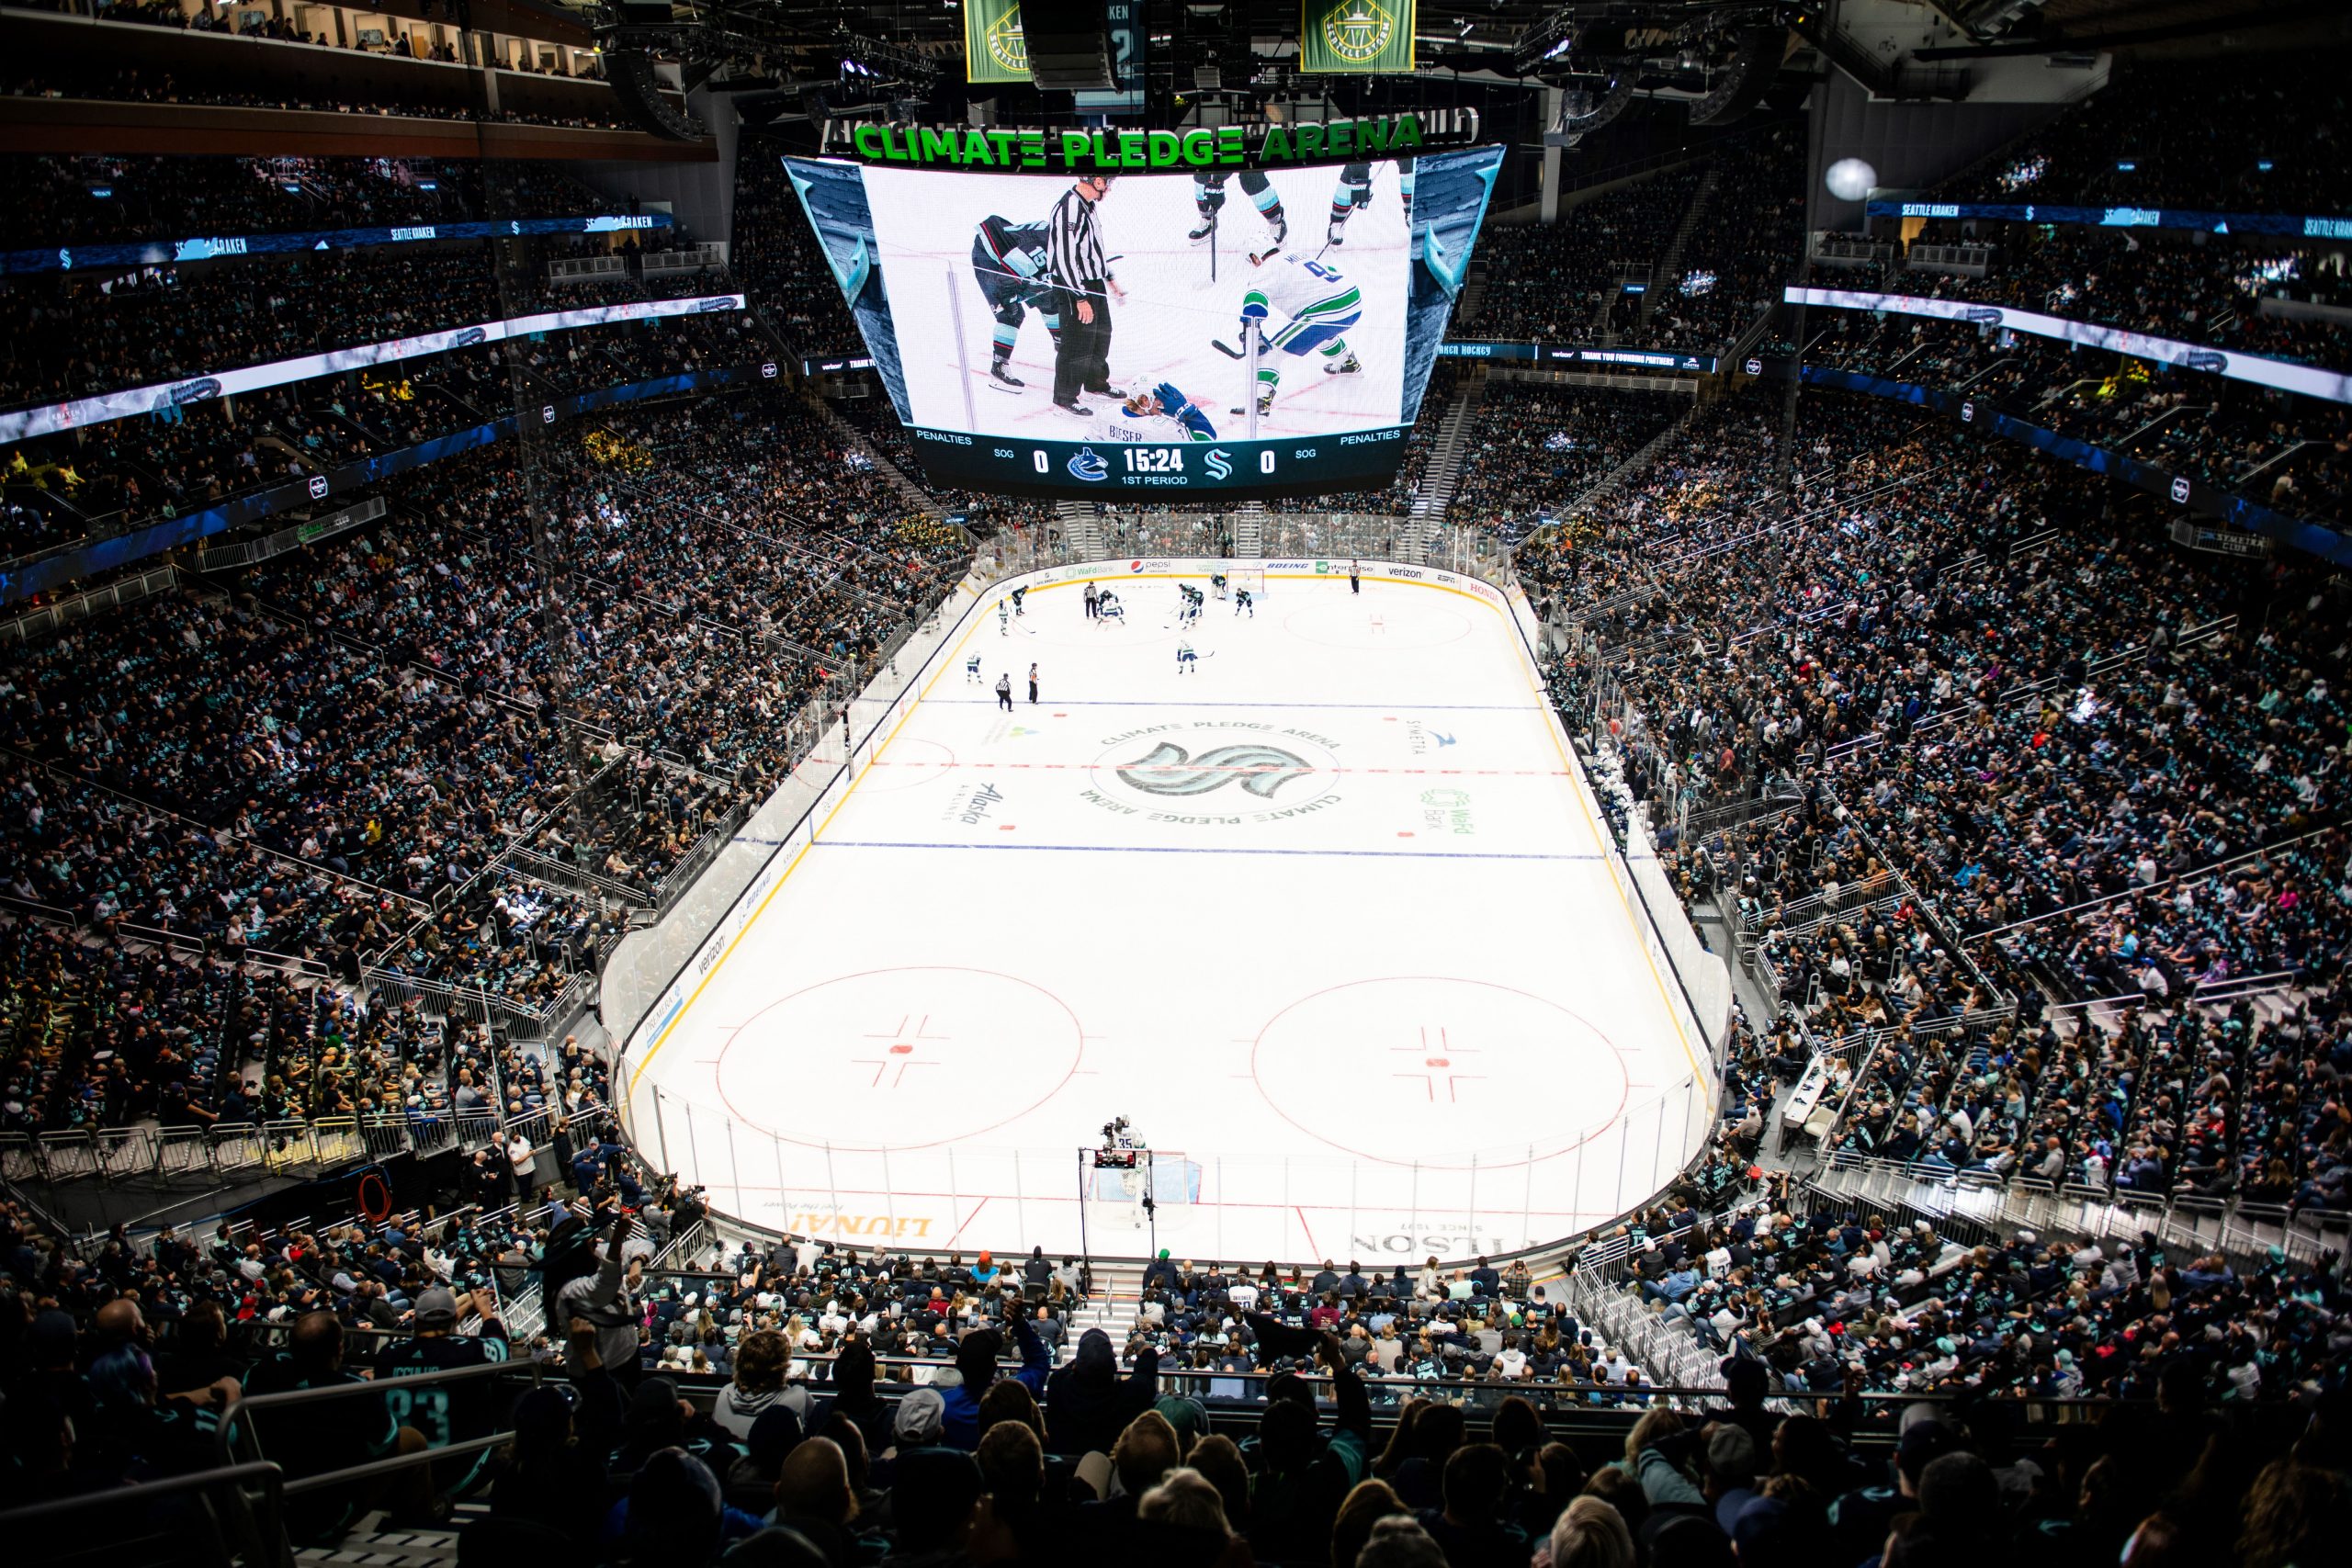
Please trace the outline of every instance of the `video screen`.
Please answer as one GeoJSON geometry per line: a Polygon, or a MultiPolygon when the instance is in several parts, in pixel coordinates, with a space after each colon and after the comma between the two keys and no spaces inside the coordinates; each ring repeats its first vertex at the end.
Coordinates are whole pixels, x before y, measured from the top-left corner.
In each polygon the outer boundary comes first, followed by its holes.
{"type": "Polygon", "coordinates": [[[890,168],[820,160],[785,161],[865,337],[878,374],[928,473],[939,482],[1025,493],[1208,490],[1228,498],[1385,483],[1397,467],[1486,207],[1500,149],[1476,148],[1359,163],[1292,168],[1060,176],[890,168]]]}

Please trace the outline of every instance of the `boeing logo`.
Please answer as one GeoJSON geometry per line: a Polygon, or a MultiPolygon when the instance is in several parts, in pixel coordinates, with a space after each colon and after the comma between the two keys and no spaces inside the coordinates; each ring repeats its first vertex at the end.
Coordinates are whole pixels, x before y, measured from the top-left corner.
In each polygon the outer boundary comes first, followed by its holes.
{"type": "Polygon", "coordinates": [[[1068,459],[1066,467],[1071,476],[1083,481],[1097,482],[1107,479],[1108,470],[1106,463],[1088,446],[1068,459]]]}
{"type": "Polygon", "coordinates": [[[1220,481],[1229,478],[1232,472],[1232,468],[1225,449],[1213,447],[1204,455],[1204,468],[1209,478],[1220,481]]]}

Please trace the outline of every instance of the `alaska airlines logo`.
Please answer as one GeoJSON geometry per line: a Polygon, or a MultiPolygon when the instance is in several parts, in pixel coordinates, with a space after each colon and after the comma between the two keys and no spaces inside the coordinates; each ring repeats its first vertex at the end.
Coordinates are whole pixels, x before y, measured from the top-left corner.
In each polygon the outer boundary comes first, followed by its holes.
{"type": "Polygon", "coordinates": [[[1192,759],[1183,748],[1166,741],[1158,743],[1150,753],[1116,770],[1121,782],[1146,793],[1164,796],[1188,797],[1210,793],[1238,777],[1247,793],[1270,800],[1285,782],[1314,771],[1304,760],[1286,750],[1259,742],[1219,746],[1192,759]]]}
{"type": "Polygon", "coordinates": [[[1988,326],[2000,324],[2004,319],[2003,311],[1996,308],[1977,306],[1966,308],[1963,312],[1963,319],[1972,323],[1988,326]]]}
{"type": "Polygon", "coordinates": [[[1065,467],[1073,477],[1085,481],[1101,481],[1107,478],[1108,469],[1104,460],[1088,446],[1070,457],[1065,467]]]}

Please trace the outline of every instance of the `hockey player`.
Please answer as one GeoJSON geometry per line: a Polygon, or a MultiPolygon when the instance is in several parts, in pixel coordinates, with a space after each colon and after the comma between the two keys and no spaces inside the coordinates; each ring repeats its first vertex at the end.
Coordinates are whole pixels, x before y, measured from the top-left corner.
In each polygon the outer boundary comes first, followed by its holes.
{"type": "Polygon", "coordinates": [[[1026,585],[1013,590],[1011,595],[1013,615],[1016,619],[1026,615],[1023,603],[1027,590],[1026,585]]]}
{"type": "Polygon", "coordinates": [[[1180,642],[1176,651],[1177,664],[1180,676],[1196,672],[1197,656],[1189,642],[1180,642]]]}
{"type": "Polygon", "coordinates": [[[1000,599],[998,606],[1001,637],[1009,636],[1010,605],[1008,601],[1000,599]]]}
{"type": "Polygon", "coordinates": [[[1223,573],[1211,573],[1211,590],[1216,598],[1222,601],[1227,597],[1228,580],[1223,573]]]}
{"type": "MultiPolygon", "coordinates": [[[[1371,204],[1374,165],[1369,163],[1352,163],[1344,166],[1334,192],[1327,233],[1327,245],[1342,245],[1344,225],[1356,210],[1371,204]]],[[[1409,234],[1415,179],[1414,155],[1407,153],[1396,159],[1403,213],[1409,234]]]]}
{"type": "Polygon", "coordinates": [[[1001,391],[1018,392],[1026,383],[1010,372],[1009,362],[1028,311],[1035,308],[1043,317],[1050,338],[1058,346],[1060,333],[1059,315],[1052,309],[1057,292],[1044,280],[1047,223],[1012,224],[992,214],[978,224],[970,255],[976,279],[995,318],[989,384],[1001,391]]]}
{"type": "Polygon", "coordinates": [[[1301,358],[1316,354],[1326,375],[1359,375],[1363,368],[1341,334],[1362,318],[1362,295],[1334,265],[1292,253],[1253,263],[1258,269],[1246,287],[1239,310],[1244,330],[1254,321],[1262,335],[1258,372],[1257,412],[1261,420],[1268,415],[1283,374],[1277,363],[1270,362],[1272,350],[1301,358]]]}
{"type": "MultiPolygon", "coordinates": [[[[1211,235],[1219,210],[1225,203],[1227,172],[1195,172],[1193,197],[1200,223],[1187,234],[1188,240],[1197,243],[1211,235]]],[[[1257,170],[1243,170],[1240,175],[1241,186],[1269,226],[1272,244],[1279,246],[1287,240],[1287,222],[1280,199],[1264,173],[1257,170]]]]}
{"type": "Polygon", "coordinates": [[[1175,422],[1189,439],[1194,442],[1209,442],[1216,439],[1216,430],[1204,411],[1170,382],[1162,381],[1148,390],[1136,393],[1123,404],[1125,412],[1136,418],[1164,417],[1175,422]]]}
{"type": "Polygon", "coordinates": [[[1246,612],[1254,619],[1254,602],[1251,592],[1246,589],[1237,589],[1235,594],[1236,613],[1238,616],[1246,612]]]}
{"type": "Polygon", "coordinates": [[[983,683],[980,671],[981,656],[975,652],[967,660],[967,683],[983,683]]]}
{"type": "Polygon", "coordinates": [[[1124,626],[1124,608],[1112,591],[1104,589],[1098,597],[1096,613],[1099,623],[1116,619],[1124,626]]]}

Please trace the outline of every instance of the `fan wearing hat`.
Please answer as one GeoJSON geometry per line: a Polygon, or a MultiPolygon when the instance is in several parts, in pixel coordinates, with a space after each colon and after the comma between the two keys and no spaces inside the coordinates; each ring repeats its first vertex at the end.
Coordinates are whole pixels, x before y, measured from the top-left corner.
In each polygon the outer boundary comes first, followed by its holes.
{"type": "MultiPolygon", "coordinates": [[[[398,1423],[419,1430],[433,1448],[487,1436],[497,1430],[491,1377],[461,1379],[413,1389],[400,1388],[398,1380],[435,1372],[502,1363],[511,1359],[505,1329],[494,1314],[494,1303],[469,1291],[461,1300],[447,1288],[435,1287],[422,1292],[413,1310],[413,1334],[381,1349],[371,1363],[372,1377],[394,1384],[387,1397],[398,1423]],[[461,1320],[481,1318],[479,1334],[460,1337],[456,1331],[461,1320]]],[[[470,1490],[486,1475],[493,1452],[486,1449],[467,1459],[434,1467],[436,1488],[454,1496],[470,1490]]]]}

